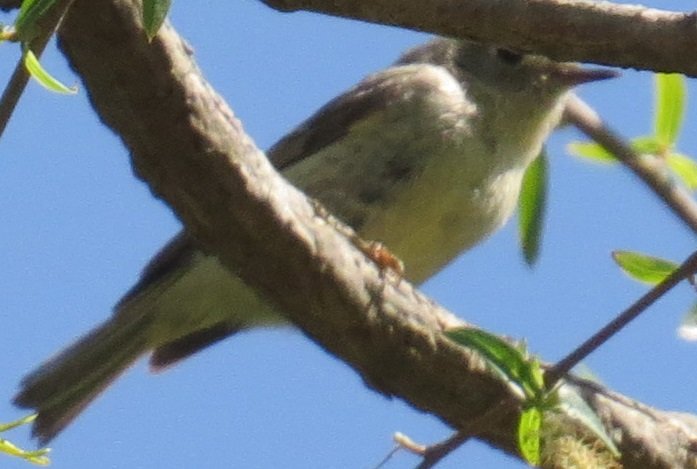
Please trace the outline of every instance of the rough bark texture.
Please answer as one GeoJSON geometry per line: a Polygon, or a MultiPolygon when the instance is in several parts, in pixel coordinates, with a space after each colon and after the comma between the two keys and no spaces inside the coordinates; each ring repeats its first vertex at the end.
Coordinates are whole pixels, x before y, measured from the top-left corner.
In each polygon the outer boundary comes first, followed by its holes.
{"type": "MultiPolygon", "coordinates": [[[[431,0],[424,2],[409,0],[333,0],[260,0],[271,7],[286,12],[302,10],[311,11],[383,24],[388,24],[432,33],[492,42],[524,51],[532,50],[558,60],[586,62],[664,72],[679,72],[695,77],[697,73],[697,63],[694,53],[697,48],[697,13],[659,10],[641,6],[581,0],[431,0]]],[[[7,10],[18,7],[21,0],[0,0],[0,9],[7,10]]]]}
{"type": "Polygon", "coordinates": [[[636,5],[622,5],[584,0],[438,0],[424,2],[409,0],[374,0],[370,1],[348,0],[261,0],[266,4],[282,11],[307,10],[377,23],[394,25],[438,34],[490,42],[525,51],[531,50],[561,61],[578,61],[666,72],[678,72],[697,77],[697,63],[694,53],[697,48],[697,14],[658,10],[636,5]]]}
{"type": "MultiPolygon", "coordinates": [[[[202,77],[186,45],[168,25],[151,44],[146,41],[132,0],[76,0],[60,34],[61,46],[74,69],[79,74],[101,119],[121,137],[132,156],[135,171],[175,210],[198,241],[272,301],[314,341],[352,366],[371,388],[386,395],[399,397],[418,409],[435,414],[455,428],[463,426],[506,397],[507,389],[484,369],[480,360],[443,338],[442,329],[462,323],[411,288],[406,282],[387,278],[321,215],[315,207],[278,175],[242,129],[229,108],[202,77]]],[[[692,417],[657,411],[588,383],[579,383],[592,406],[598,411],[622,450],[625,467],[647,468],[694,467],[697,426],[692,417]]],[[[479,437],[499,448],[515,454],[515,412],[503,412],[479,437]]]]}

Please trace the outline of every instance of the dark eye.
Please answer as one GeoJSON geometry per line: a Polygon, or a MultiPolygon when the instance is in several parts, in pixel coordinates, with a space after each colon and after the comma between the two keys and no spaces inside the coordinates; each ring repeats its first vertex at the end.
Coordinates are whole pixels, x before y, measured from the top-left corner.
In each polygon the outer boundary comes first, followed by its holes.
{"type": "Polygon", "coordinates": [[[506,49],[497,49],[496,51],[497,57],[507,64],[512,65],[517,65],[522,60],[523,56],[519,54],[506,49]]]}

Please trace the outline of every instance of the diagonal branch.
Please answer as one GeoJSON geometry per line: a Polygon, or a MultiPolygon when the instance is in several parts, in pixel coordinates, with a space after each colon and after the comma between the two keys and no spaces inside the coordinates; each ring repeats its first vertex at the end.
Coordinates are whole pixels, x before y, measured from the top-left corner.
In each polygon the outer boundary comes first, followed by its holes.
{"type": "Polygon", "coordinates": [[[693,275],[697,269],[697,253],[694,253],[667,277],[619,315],[580,345],[568,355],[553,366],[546,375],[546,384],[550,389],[561,379],[607,341],[618,333],[632,321],[645,311],[656,301],[662,297],[679,283],[693,275]]]}
{"type": "Polygon", "coordinates": [[[647,159],[636,153],[626,141],[607,126],[596,112],[578,96],[571,95],[566,105],[564,118],[593,140],[602,146],[610,153],[620,160],[623,164],[647,185],[693,232],[697,233],[697,203],[687,190],[679,184],[677,184],[663,166],[655,163],[653,159],[647,159]]]}
{"type": "Polygon", "coordinates": [[[448,36],[467,38],[493,43],[525,51],[534,51],[560,61],[575,61],[667,72],[678,72],[697,77],[697,61],[685,59],[693,56],[697,47],[697,14],[658,10],[636,5],[624,5],[584,0],[431,0],[427,2],[408,0],[336,0],[329,2],[322,0],[260,0],[265,4],[282,11],[306,10],[376,23],[398,26],[448,36]]]}
{"type": "MultiPolygon", "coordinates": [[[[30,78],[28,73],[24,65],[24,61],[20,58],[0,98],[0,135],[1,137],[30,78]]],[[[35,38],[26,46],[38,57],[40,57],[63,17],[72,4],[73,0],[61,0],[53,5],[48,13],[41,18],[36,26],[39,32],[35,38]]]]}
{"type": "MultiPolygon", "coordinates": [[[[271,300],[314,341],[352,366],[372,389],[389,396],[397,396],[416,408],[434,414],[455,428],[466,427],[507,396],[508,389],[486,370],[480,360],[443,337],[443,330],[463,323],[406,284],[387,279],[297,191],[279,176],[245,133],[230,109],[203,78],[191,56],[191,51],[168,25],[150,45],[146,40],[132,0],[76,0],[60,32],[61,46],[74,69],[80,74],[100,119],[120,136],[131,153],[135,171],[146,180],[156,195],[168,201],[201,245],[217,254],[223,263],[271,300]]],[[[579,381],[578,385],[610,429],[625,457],[625,468],[685,467],[696,457],[697,426],[690,418],[652,409],[588,383],[579,381]]],[[[515,431],[516,412],[512,410],[478,436],[509,453],[516,453],[515,431]]]]}

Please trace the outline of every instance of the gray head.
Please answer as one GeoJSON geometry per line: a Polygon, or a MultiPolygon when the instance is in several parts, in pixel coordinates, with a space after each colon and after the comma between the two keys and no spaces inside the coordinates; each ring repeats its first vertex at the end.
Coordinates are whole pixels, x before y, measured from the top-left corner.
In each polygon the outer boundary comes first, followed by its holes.
{"type": "Polygon", "coordinates": [[[471,88],[473,92],[493,93],[517,100],[522,95],[540,104],[556,100],[559,96],[572,87],[583,83],[610,78],[616,75],[613,71],[605,69],[594,69],[582,68],[578,64],[555,62],[542,56],[529,54],[522,54],[498,47],[464,40],[446,39],[437,39],[406,52],[396,64],[428,63],[445,67],[467,88],[471,88]]]}
{"type": "Polygon", "coordinates": [[[490,161],[508,168],[513,166],[514,160],[520,168],[526,167],[537,154],[542,144],[561,118],[566,94],[572,87],[579,84],[614,77],[614,71],[603,69],[587,69],[573,63],[559,63],[538,55],[520,54],[494,46],[462,40],[446,39],[437,39],[406,52],[397,63],[401,65],[427,63],[445,68],[459,81],[466,98],[476,108],[476,118],[470,118],[470,124],[491,155],[490,161]]]}

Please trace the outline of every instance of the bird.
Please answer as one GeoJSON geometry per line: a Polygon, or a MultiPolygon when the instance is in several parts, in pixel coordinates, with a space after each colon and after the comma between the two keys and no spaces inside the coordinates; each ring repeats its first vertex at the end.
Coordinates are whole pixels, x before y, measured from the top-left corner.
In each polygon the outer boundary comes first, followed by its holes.
{"type": "MultiPolygon", "coordinates": [[[[268,158],[283,176],[352,228],[363,239],[380,241],[406,265],[405,278],[416,284],[421,283],[505,224],[515,210],[523,175],[562,116],[564,102],[574,86],[615,76],[610,70],[586,68],[488,44],[459,39],[436,38],[403,54],[393,65],[372,74],[325,105],[267,151],[268,158]]],[[[141,357],[148,354],[151,370],[161,371],[211,345],[248,328],[287,324],[287,319],[211,255],[199,249],[184,229],[162,248],[146,266],[136,284],[115,304],[113,315],[23,378],[14,404],[37,411],[32,432],[42,445],[50,441],[78,416],[115,379],[141,357]]]]}

